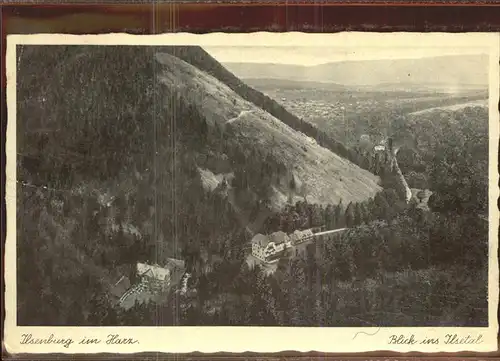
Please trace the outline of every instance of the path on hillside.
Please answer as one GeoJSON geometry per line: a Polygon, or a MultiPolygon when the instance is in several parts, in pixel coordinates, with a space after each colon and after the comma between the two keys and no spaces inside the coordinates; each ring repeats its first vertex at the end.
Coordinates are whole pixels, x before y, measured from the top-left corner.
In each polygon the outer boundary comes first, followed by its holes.
{"type": "Polygon", "coordinates": [[[239,115],[226,121],[226,124],[230,124],[239,119],[243,116],[245,115],[254,112],[251,110],[242,110],[239,115]]]}

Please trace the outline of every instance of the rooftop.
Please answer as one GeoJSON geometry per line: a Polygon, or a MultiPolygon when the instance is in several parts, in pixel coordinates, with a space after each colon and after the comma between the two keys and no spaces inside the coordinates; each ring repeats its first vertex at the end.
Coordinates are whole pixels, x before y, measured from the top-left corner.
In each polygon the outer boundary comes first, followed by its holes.
{"type": "Polygon", "coordinates": [[[258,234],[254,236],[251,242],[256,243],[263,247],[267,246],[271,242],[277,245],[283,243],[290,241],[297,241],[306,238],[311,238],[314,234],[310,228],[305,230],[296,230],[288,236],[285,232],[279,231],[275,232],[267,236],[262,234],[258,234]]]}
{"type": "Polygon", "coordinates": [[[251,241],[252,243],[256,243],[260,245],[261,247],[265,247],[269,242],[269,241],[268,237],[264,235],[259,233],[260,234],[256,234],[251,241]]]}
{"type": "Polygon", "coordinates": [[[170,270],[159,266],[160,265],[154,264],[155,265],[150,265],[142,263],[137,263],[137,273],[141,276],[148,276],[154,278],[158,280],[167,280],[170,275],[170,270]]]}
{"type": "Polygon", "coordinates": [[[269,241],[274,243],[277,244],[283,243],[288,241],[289,239],[288,235],[284,232],[280,231],[273,233],[269,236],[269,241]]]}

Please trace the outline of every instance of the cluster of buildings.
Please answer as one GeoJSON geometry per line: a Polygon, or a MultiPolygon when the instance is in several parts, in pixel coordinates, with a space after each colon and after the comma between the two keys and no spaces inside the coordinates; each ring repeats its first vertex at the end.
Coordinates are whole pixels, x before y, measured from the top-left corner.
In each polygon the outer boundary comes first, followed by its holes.
{"type": "Polygon", "coordinates": [[[151,265],[144,263],[137,263],[137,275],[140,279],[140,283],[147,285],[150,290],[159,291],[165,291],[178,277],[179,273],[184,273],[185,269],[184,261],[169,258],[164,266],[160,266],[156,264],[151,265]]]}
{"type": "Polygon", "coordinates": [[[252,248],[252,255],[263,262],[269,262],[276,259],[286,251],[284,250],[304,242],[312,238],[316,232],[321,229],[316,229],[296,230],[290,234],[280,231],[268,235],[258,234],[254,236],[251,242],[252,248]]]}
{"type": "Polygon", "coordinates": [[[141,263],[136,263],[135,275],[138,280],[134,285],[127,276],[122,276],[111,289],[111,294],[116,297],[120,306],[126,309],[130,308],[137,302],[142,303],[155,298],[158,295],[169,290],[173,286],[179,283],[185,273],[185,262],[177,259],[169,258],[164,265],[141,263]]]}

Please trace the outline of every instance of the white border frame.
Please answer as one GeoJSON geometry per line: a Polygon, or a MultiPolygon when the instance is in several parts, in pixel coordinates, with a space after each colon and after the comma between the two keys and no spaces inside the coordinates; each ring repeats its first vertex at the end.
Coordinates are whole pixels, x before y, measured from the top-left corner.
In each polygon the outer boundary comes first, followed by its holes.
{"type": "Polygon", "coordinates": [[[91,353],[102,352],[127,353],[147,351],[181,353],[200,351],[205,352],[277,352],[285,350],[331,352],[360,352],[387,350],[400,352],[415,351],[426,352],[493,351],[497,350],[498,262],[497,258],[499,213],[496,205],[499,194],[497,165],[498,161],[499,119],[498,109],[499,89],[499,33],[467,33],[457,34],[435,33],[355,33],[331,34],[275,33],[230,34],[216,33],[201,35],[183,33],[156,35],[136,35],[120,34],[86,35],[48,34],[24,35],[9,35],[7,39],[7,90],[8,118],[6,148],[7,163],[6,168],[7,235],[5,253],[6,315],[4,340],[7,351],[13,353],[91,353]],[[408,48],[410,43],[412,48],[443,47],[463,48],[478,47],[484,48],[490,54],[489,145],[489,253],[489,328],[408,328],[404,327],[368,328],[235,327],[21,327],[16,324],[16,172],[16,48],[17,44],[147,45],[169,45],[240,46],[244,44],[250,46],[333,46],[358,48],[365,47],[408,48]],[[482,343],[465,345],[423,345],[392,345],[387,342],[391,334],[413,335],[417,338],[441,338],[450,333],[455,333],[459,336],[482,334],[482,343]],[[35,337],[70,337],[75,341],[68,349],[62,345],[20,345],[21,334],[31,333],[35,337]],[[105,343],[108,334],[118,334],[124,338],[134,338],[138,343],[130,345],[109,345],[105,343]],[[96,345],[81,345],[76,342],[84,336],[99,338],[104,341],[96,345]]]}

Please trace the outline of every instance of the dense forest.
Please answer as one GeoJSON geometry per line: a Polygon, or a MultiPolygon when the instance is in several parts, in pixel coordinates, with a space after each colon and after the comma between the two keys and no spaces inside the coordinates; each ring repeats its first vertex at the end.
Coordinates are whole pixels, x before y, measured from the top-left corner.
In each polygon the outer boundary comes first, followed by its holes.
{"type": "Polygon", "coordinates": [[[425,112],[406,118],[406,122],[394,123],[394,130],[395,136],[405,141],[398,154],[398,162],[411,187],[423,189],[428,188],[436,192],[432,200],[434,208],[444,210],[453,208],[462,213],[478,213],[487,215],[488,209],[488,161],[489,153],[488,108],[472,106],[453,111],[446,111],[436,110],[425,112]]]}
{"type": "Polygon", "coordinates": [[[134,309],[116,314],[116,321],[134,325],[140,316],[141,324],[156,325],[271,325],[304,326],[451,326],[459,324],[466,326],[485,326],[487,321],[487,269],[484,263],[487,253],[487,224],[476,217],[470,215],[454,220],[440,213],[426,214],[412,205],[389,221],[384,220],[361,223],[341,236],[324,237],[301,253],[280,260],[276,273],[267,277],[258,267],[251,269],[240,259],[228,257],[218,263],[212,272],[194,277],[190,282],[190,292],[184,295],[173,294],[164,306],[137,305],[134,309]]]}
{"type": "Polygon", "coordinates": [[[114,306],[108,290],[118,274],[129,274],[133,280],[133,266],[138,261],[161,263],[168,257],[185,259],[189,268],[210,262],[211,256],[224,257],[228,249],[242,258],[249,237],[243,218],[228,200],[224,190],[209,191],[202,184],[199,168],[207,168],[222,173],[234,171],[232,186],[239,200],[244,199],[245,208],[258,210],[270,189],[270,180],[278,178],[285,182],[290,178],[289,171],[279,161],[256,148],[245,147],[232,137],[230,131],[208,126],[204,117],[190,102],[154,81],[155,73],[154,49],[134,46],[114,52],[112,47],[85,49],[81,47],[34,47],[20,48],[19,67],[22,71],[22,80],[18,87],[18,180],[18,319],[20,323],[34,325],[99,324],[114,306]],[[37,61],[59,70],[59,78],[39,73],[37,61]],[[97,63],[104,80],[85,69],[96,69],[97,63]],[[133,82],[122,74],[136,74],[133,82]],[[71,67],[61,59],[71,59],[71,67]],[[75,79],[69,73],[78,75],[75,79]]]}
{"type": "MultiPolygon", "coordinates": [[[[398,159],[405,174],[412,174],[434,192],[428,212],[403,201],[384,158],[361,148],[348,149],[247,87],[239,87],[239,91],[288,124],[317,139],[323,145],[381,176],[384,190],[366,202],[322,206],[302,201],[268,217],[259,231],[264,233],[322,226],[328,229],[347,227],[351,230],[341,235],[325,237],[308,248],[283,258],[272,276],[246,265],[250,235],[246,226],[265,205],[273,182],[294,182],[289,169],[276,158],[255,148],[242,146],[230,131],[209,126],[202,113],[185,98],[153,81],[156,72],[152,49],[139,47],[82,51],[80,47],[35,47],[20,50],[19,65],[23,75],[18,86],[18,158],[17,217],[18,321],[20,325],[296,325],[308,326],[416,325],[486,325],[488,224],[476,214],[487,215],[487,124],[482,113],[466,110],[448,122],[429,117],[430,130],[417,132],[418,152],[401,149],[398,159]],[[184,259],[191,276],[186,294],[174,291],[159,304],[139,304],[127,311],[118,308],[108,292],[120,273],[134,278],[133,269],[136,261],[162,262],[169,257],[184,259]],[[198,168],[212,169],[218,173],[233,172],[233,179],[211,192],[203,184],[198,168]],[[59,78],[39,71],[39,62],[59,71],[59,78]],[[84,70],[98,68],[107,75],[104,80],[84,70]],[[247,216],[230,200],[229,191],[248,212],[247,216]],[[72,59],[71,67],[60,59],[72,59]]],[[[208,71],[229,77],[224,81],[236,88],[242,83],[207,66],[215,67],[198,48],[165,49],[208,71]]]]}
{"type": "MultiPolygon", "coordinates": [[[[448,123],[433,119],[436,129],[432,136],[436,142],[431,149],[440,152],[429,158],[422,171],[427,175],[434,193],[429,203],[431,211],[426,211],[418,207],[418,201],[414,199],[407,205],[399,198],[395,189],[387,187],[372,200],[359,204],[321,206],[300,202],[269,218],[263,228],[265,232],[284,231],[325,225],[329,229],[347,226],[351,230],[341,235],[326,237],[297,254],[281,259],[276,273],[269,275],[256,268],[250,269],[241,259],[223,258],[209,274],[196,275],[191,280],[191,291],[186,295],[175,294],[159,311],[152,305],[138,305],[136,310],[117,316],[123,323],[134,322],[133,316],[140,308],[143,322],[154,324],[257,325],[332,326],[391,326],[395,325],[418,326],[487,326],[488,242],[488,223],[482,216],[487,210],[487,199],[473,196],[487,193],[485,164],[487,160],[487,134],[481,133],[488,121],[481,111],[466,109],[462,113],[450,114],[456,126],[444,133],[448,123]],[[446,172],[459,169],[463,172],[448,174],[436,173],[440,167],[446,172]],[[474,147],[475,151],[464,153],[464,146],[474,147]],[[483,135],[470,143],[472,137],[478,133],[483,135]]],[[[406,166],[420,167],[421,163],[402,162],[406,166]]]]}
{"type": "Polygon", "coordinates": [[[217,152],[221,142],[219,133],[209,129],[200,114],[183,99],[154,84],[153,50],[140,47],[131,47],[115,53],[112,49],[94,49],[88,54],[79,47],[59,47],[52,49],[31,49],[21,52],[20,65],[23,69],[23,81],[18,87],[18,119],[18,157],[18,319],[20,323],[34,325],[99,324],[106,309],[115,307],[107,293],[117,274],[141,260],[162,263],[166,257],[181,258],[196,249],[198,254],[221,253],[222,248],[242,233],[238,218],[223,195],[205,191],[197,168],[204,165],[200,149],[217,152]],[[35,64],[41,59],[57,68],[62,66],[61,59],[78,59],[72,68],[59,70],[83,74],[90,62],[98,62],[101,70],[107,73],[106,81],[98,81],[92,74],[74,79],[74,84],[63,87],[56,83],[67,76],[51,78],[49,74],[40,74],[35,64]],[[50,91],[33,94],[32,78],[37,74],[39,84],[53,84],[50,91]],[[134,73],[141,69],[133,83],[123,73],[134,73]],[[157,102],[159,95],[168,101],[157,102]]]}
{"type": "MultiPolygon", "coordinates": [[[[388,188],[366,203],[330,205],[326,207],[300,202],[269,218],[263,228],[264,232],[283,231],[326,225],[328,229],[350,226],[349,232],[325,237],[297,253],[280,259],[276,273],[268,275],[257,267],[252,269],[238,256],[227,255],[207,274],[195,274],[190,280],[190,291],[186,294],[173,294],[160,309],[154,305],[137,305],[134,310],[116,313],[116,321],[127,325],[138,321],[135,315],[141,314],[141,323],[167,325],[177,324],[194,325],[271,325],[316,326],[487,326],[488,242],[488,223],[470,209],[483,210],[486,206],[479,197],[473,205],[470,201],[470,193],[464,192],[461,185],[467,182],[470,172],[480,172],[481,162],[471,162],[484,157],[484,153],[472,153],[466,157],[456,157],[454,167],[470,167],[469,172],[447,179],[448,186],[456,191],[452,195],[463,204],[475,208],[451,207],[435,200],[443,197],[442,188],[433,188],[435,195],[430,201],[431,212],[421,209],[414,198],[407,206],[394,189],[388,188]]],[[[442,145],[448,154],[459,151],[459,142],[455,149],[443,139],[442,145]]],[[[483,118],[469,118],[471,124],[481,124],[483,118]]],[[[429,163],[437,167],[440,158],[431,158],[435,163],[429,163]]],[[[484,146],[488,138],[483,138],[477,146],[484,146]]],[[[481,191],[471,186],[470,192],[481,191]]],[[[453,133],[458,139],[461,133],[453,133]]]]}

